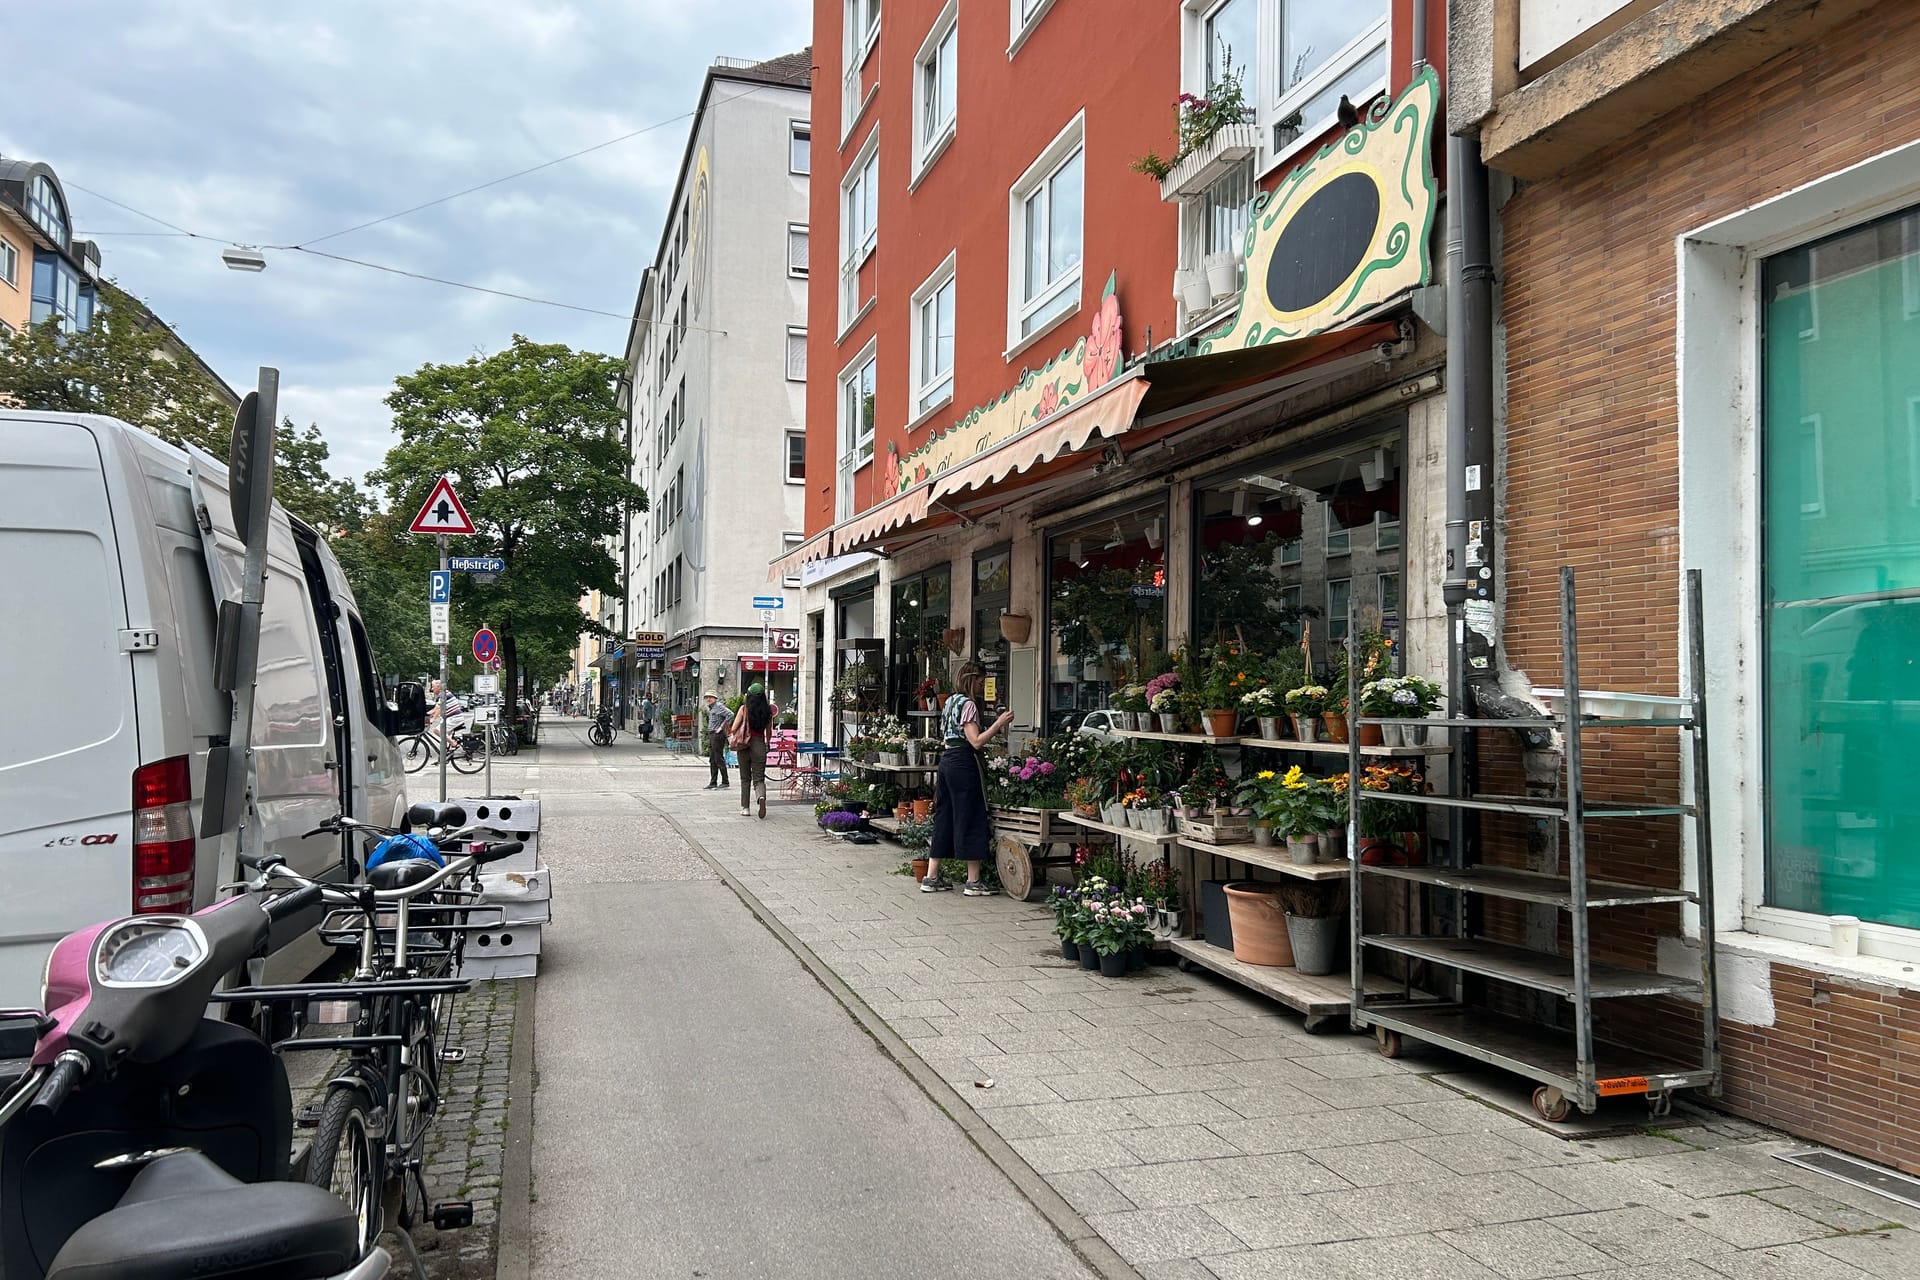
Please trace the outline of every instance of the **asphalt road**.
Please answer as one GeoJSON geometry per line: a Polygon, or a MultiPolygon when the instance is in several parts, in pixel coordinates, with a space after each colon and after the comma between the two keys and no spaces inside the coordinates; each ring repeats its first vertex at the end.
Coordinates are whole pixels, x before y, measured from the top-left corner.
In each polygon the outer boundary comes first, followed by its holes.
{"type": "Polygon", "coordinates": [[[620,777],[604,769],[576,731],[550,732],[539,756],[543,854],[554,875],[555,899],[538,981],[531,1268],[534,1277],[954,1277],[1091,1278],[1093,1274],[1032,1206],[713,873],[649,802],[622,791],[620,777]]]}

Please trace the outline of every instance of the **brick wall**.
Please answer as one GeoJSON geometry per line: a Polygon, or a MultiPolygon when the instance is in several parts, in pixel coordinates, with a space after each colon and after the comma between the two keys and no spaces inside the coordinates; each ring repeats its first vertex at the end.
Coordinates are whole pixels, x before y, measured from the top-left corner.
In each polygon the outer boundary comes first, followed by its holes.
{"type": "MultiPolygon", "coordinates": [[[[1569,563],[1579,572],[1583,682],[1589,687],[1678,692],[1678,446],[1675,359],[1675,241],[1678,234],[1920,137],[1920,95],[1913,91],[1912,68],[1920,63],[1920,6],[1887,2],[1874,13],[1762,66],[1551,181],[1523,184],[1503,210],[1502,310],[1507,346],[1506,650],[1508,660],[1540,684],[1559,684],[1558,568],[1569,563]]],[[[1920,1164],[1920,996],[1844,985],[1803,970],[1776,965],[1772,979],[1778,1020],[1769,1028],[1726,1026],[1726,1106],[1731,1110],[1907,1169],[1920,1164]]],[[[1677,884],[1681,865],[1677,824],[1589,829],[1592,874],[1655,884],[1677,884]]],[[[1587,751],[1596,798],[1671,795],[1677,788],[1677,755],[1663,739],[1618,736],[1587,751]]],[[[1649,966],[1655,937],[1677,931],[1671,912],[1609,916],[1596,931],[1596,955],[1649,966]]],[[[1497,840],[1489,829],[1490,860],[1524,864],[1517,831],[1497,840]]],[[[1508,761],[1491,760],[1492,775],[1513,773],[1508,761]]]]}

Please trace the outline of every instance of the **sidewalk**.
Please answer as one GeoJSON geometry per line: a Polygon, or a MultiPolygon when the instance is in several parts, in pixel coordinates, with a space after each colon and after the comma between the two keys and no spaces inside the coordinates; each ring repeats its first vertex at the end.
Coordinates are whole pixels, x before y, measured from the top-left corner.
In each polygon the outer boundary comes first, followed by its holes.
{"type": "Polygon", "coordinates": [[[595,756],[643,800],[695,841],[949,1086],[948,1109],[972,1110],[1136,1272],[1153,1280],[1253,1280],[1264,1277],[1445,1277],[1449,1280],[1603,1275],[1611,1280],[1813,1280],[1920,1276],[1920,1211],[1772,1159],[1774,1152],[1805,1145],[1734,1119],[1678,1108],[1659,1131],[1567,1142],[1433,1080],[1462,1066],[1459,1059],[1423,1048],[1391,1061],[1360,1035],[1304,1033],[1298,1017],[1213,977],[1156,966],[1124,980],[1106,980],[1062,959],[1041,905],[915,892],[895,845],[853,846],[818,833],[810,806],[771,806],[765,822],[739,816],[736,793],[704,793],[705,764],[623,744],[595,756]]]}

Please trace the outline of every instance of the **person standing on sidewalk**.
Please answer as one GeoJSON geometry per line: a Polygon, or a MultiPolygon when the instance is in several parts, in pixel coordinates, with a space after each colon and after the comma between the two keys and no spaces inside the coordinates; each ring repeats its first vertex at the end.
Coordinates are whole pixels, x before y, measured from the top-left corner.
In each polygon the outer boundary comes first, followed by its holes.
{"type": "Polygon", "coordinates": [[[741,785],[742,815],[749,813],[753,801],[757,798],[759,819],[766,818],[765,768],[771,730],[779,709],[768,701],[763,683],[755,682],[751,686],[732,723],[728,741],[736,748],[741,785]]]}
{"type": "Polygon", "coordinates": [[[984,669],[971,660],[962,666],[956,682],[957,691],[947,699],[942,712],[944,750],[936,771],[933,828],[927,875],[919,885],[922,892],[950,891],[952,884],[942,878],[940,868],[942,859],[959,858],[967,863],[968,879],[963,891],[966,896],[990,896],[995,892],[983,883],[981,867],[989,851],[991,836],[981,749],[1009,725],[1014,715],[1007,709],[987,729],[981,729],[979,701],[984,689],[984,669]]]}
{"type": "Polygon", "coordinates": [[[728,749],[728,732],[731,713],[711,690],[704,694],[710,773],[710,780],[704,790],[726,789],[730,786],[726,757],[728,749]]]}

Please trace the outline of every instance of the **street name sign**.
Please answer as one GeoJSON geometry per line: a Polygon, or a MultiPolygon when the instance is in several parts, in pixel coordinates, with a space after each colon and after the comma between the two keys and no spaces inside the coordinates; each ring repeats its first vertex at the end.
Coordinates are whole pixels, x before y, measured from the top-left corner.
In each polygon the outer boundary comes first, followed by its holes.
{"type": "Polygon", "coordinates": [[[489,628],[483,627],[473,635],[472,650],[476,660],[482,663],[491,663],[498,654],[498,642],[495,633],[489,628]]]}
{"type": "Polygon", "coordinates": [[[450,602],[451,573],[443,570],[430,571],[430,604],[445,604],[450,602]]]}
{"type": "Polygon", "coordinates": [[[786,603],[784,596],[754,596],[752,606],[755,610],[784,610],[786,603]]]}
{"type": "Polygon", "coordinates": [[[481,574],[497,574],[503,572],[506,566],[503,558],[495,556],[450,556],[448,562],[449,569],[458,572],[481,574]]]}
{"type": "Polygon", "coordinates": [[[409,532],[436,535],[472,535],[475,531],[475,527],[455,492],[448,477],[440,476],[419,512],[409,526],[409,532]]]}

